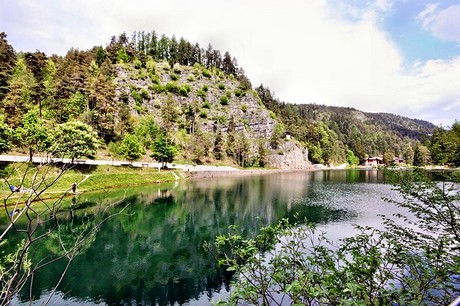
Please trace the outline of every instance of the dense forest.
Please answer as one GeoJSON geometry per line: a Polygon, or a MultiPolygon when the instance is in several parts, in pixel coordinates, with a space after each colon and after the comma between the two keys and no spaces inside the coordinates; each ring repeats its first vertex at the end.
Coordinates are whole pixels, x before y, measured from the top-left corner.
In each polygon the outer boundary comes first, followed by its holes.
{"type": "Polygon", "coordinates": [[[82,156],[121,157],[131,161],[150,157],[161,162],[223,163],[244,166],[264,166],[270,163],[270,156],[286,156],[289,152],[283,144],[293,142],[296,147],[307,150],[310,163],[333,164],[362,164],[368,156],[381,156],[386,163],[391,163],[396,156],[408,164],[423,165],[430,163],[460,166],[460,124],[456,122],[450,130],[436,127],[429,122],[388,114],[365,113],[356,109],[307,104],[299,105],[280,102],[268,88],[261,85],[254,89],[248,77],[229,52],[222,53],[209,44],[206,49],[183,38],[161,36],[154,32],[134,32],[130,38],[125,33],[112,37],[107,46],[96,46],[89,50],[70,49],[65,56],[49,55],[42,52],[18,52],[9,44],[5,32],[0,34],[0,154],[11,150],[30,153],[61,152],[68,156],[70,151],[57,147],[56,142],[62,143],[65,133],[97,139],[98,146],[83,148],[71,158],[82,156]]]}

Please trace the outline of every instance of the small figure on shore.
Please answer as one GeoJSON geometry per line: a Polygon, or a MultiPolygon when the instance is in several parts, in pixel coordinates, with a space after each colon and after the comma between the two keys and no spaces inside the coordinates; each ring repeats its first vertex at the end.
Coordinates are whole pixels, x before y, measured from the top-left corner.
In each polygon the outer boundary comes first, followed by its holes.
{"type": "Polygon", "coordinates": [[[75,181],[73,184],[72,182],[72,192],[75,193],[76,193],[77,185],[75,181]]]}
{"type": "Polygon", "coordinates": [[[10,188],[11,192],[20,192],[20,188],[13,185],[10,185],[10,188]]]}

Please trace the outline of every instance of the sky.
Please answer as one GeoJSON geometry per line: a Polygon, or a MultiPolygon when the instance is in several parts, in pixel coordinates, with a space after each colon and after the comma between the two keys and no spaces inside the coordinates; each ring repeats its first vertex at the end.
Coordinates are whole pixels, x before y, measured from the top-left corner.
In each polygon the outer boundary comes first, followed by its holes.
{"type": "Polygon", "coordinates": [[[64,55],[71,48],[86,50],[98,45],[107,46],[112,36],[126,32],[129,36],[135,31],[155,32],[169,36],[183,37],[206,48],[208,44],[237,58],[239,66],[243,68],[254,86],[263,85],[270,88],[281,101],[292,103],[311,103],[350,107],[369,112],[386,112],[429,121],[447,128],[460,118],[460,0],[230,0],[110,0],[0,0],[0,31],[6,32],[8,41],[16,51],[42,51],[49,55],[53,54],[64,55]]]}

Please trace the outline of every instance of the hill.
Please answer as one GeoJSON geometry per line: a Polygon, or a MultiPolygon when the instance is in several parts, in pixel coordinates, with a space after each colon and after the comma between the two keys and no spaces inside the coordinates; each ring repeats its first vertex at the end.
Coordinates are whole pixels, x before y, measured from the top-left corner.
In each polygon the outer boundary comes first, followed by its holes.
{"type": "MultiPolygon", "coordinates": [[[[356,158],[362,162],[366,156],[393,155],[412,161],[415,150],[428,135],[433,133],[434,127],[431,123],[389,114],[372,114],[353,109],[309,104],[299,105],[279,102],[263,84],[254,90],[250,81],[227,51],[223,56],[210,45],[206,50],[183,39],[170,38],[152,33],[138,32],[129,38],[124,34],[113,38],[106,47],[98,46],[86,51],[72,49],[64,56],[49,56],[39,51],[32,53],[16,53],[3,32],[0,41],[0,51],[2,58],[0,78],[0,110],[6,124],[14,130],[24,128],[26,115],[34,111],[50,134],[56,125],[71,121],[81,121],[91,126],[102,140],[100,152],[129,159],[147,158],[162,146],[167,146],[176,162],[237,164],[241,166],[270,166],[282,168],[306,168],[312,163],[338,164],[345,162],[356,163],[356,158]]],[[[46,142],[41,145],[15,138],[16,149],[25,149],[37,152],[46,149],[46,142]]]]}

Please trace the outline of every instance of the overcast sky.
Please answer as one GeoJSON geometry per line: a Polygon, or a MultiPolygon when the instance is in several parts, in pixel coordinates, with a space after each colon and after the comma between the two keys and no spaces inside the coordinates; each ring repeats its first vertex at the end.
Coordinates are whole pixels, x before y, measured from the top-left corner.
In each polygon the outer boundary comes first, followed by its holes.
{"type": "Polygon", "coordinates": [[[85,50],[97,45],[107,46],[111,36],[141,30],[185,38],[193,43],[197,42],[204,48],[209,43],[223,52],[228,51],[238,60],[255,87],[262,83],[270,88],[280,100],[292,103],[311,103],[351,107],[370,112],[389,112],[448,126],[460,117],[460,0],[429,1],[425,0],[164,0],[112,0],[108,1],[86,0],[0,0],[0,31],[6,32],[9,43],[18,51],[42,51],[46,53],[63,55],[72,47],[85,50]]]}

